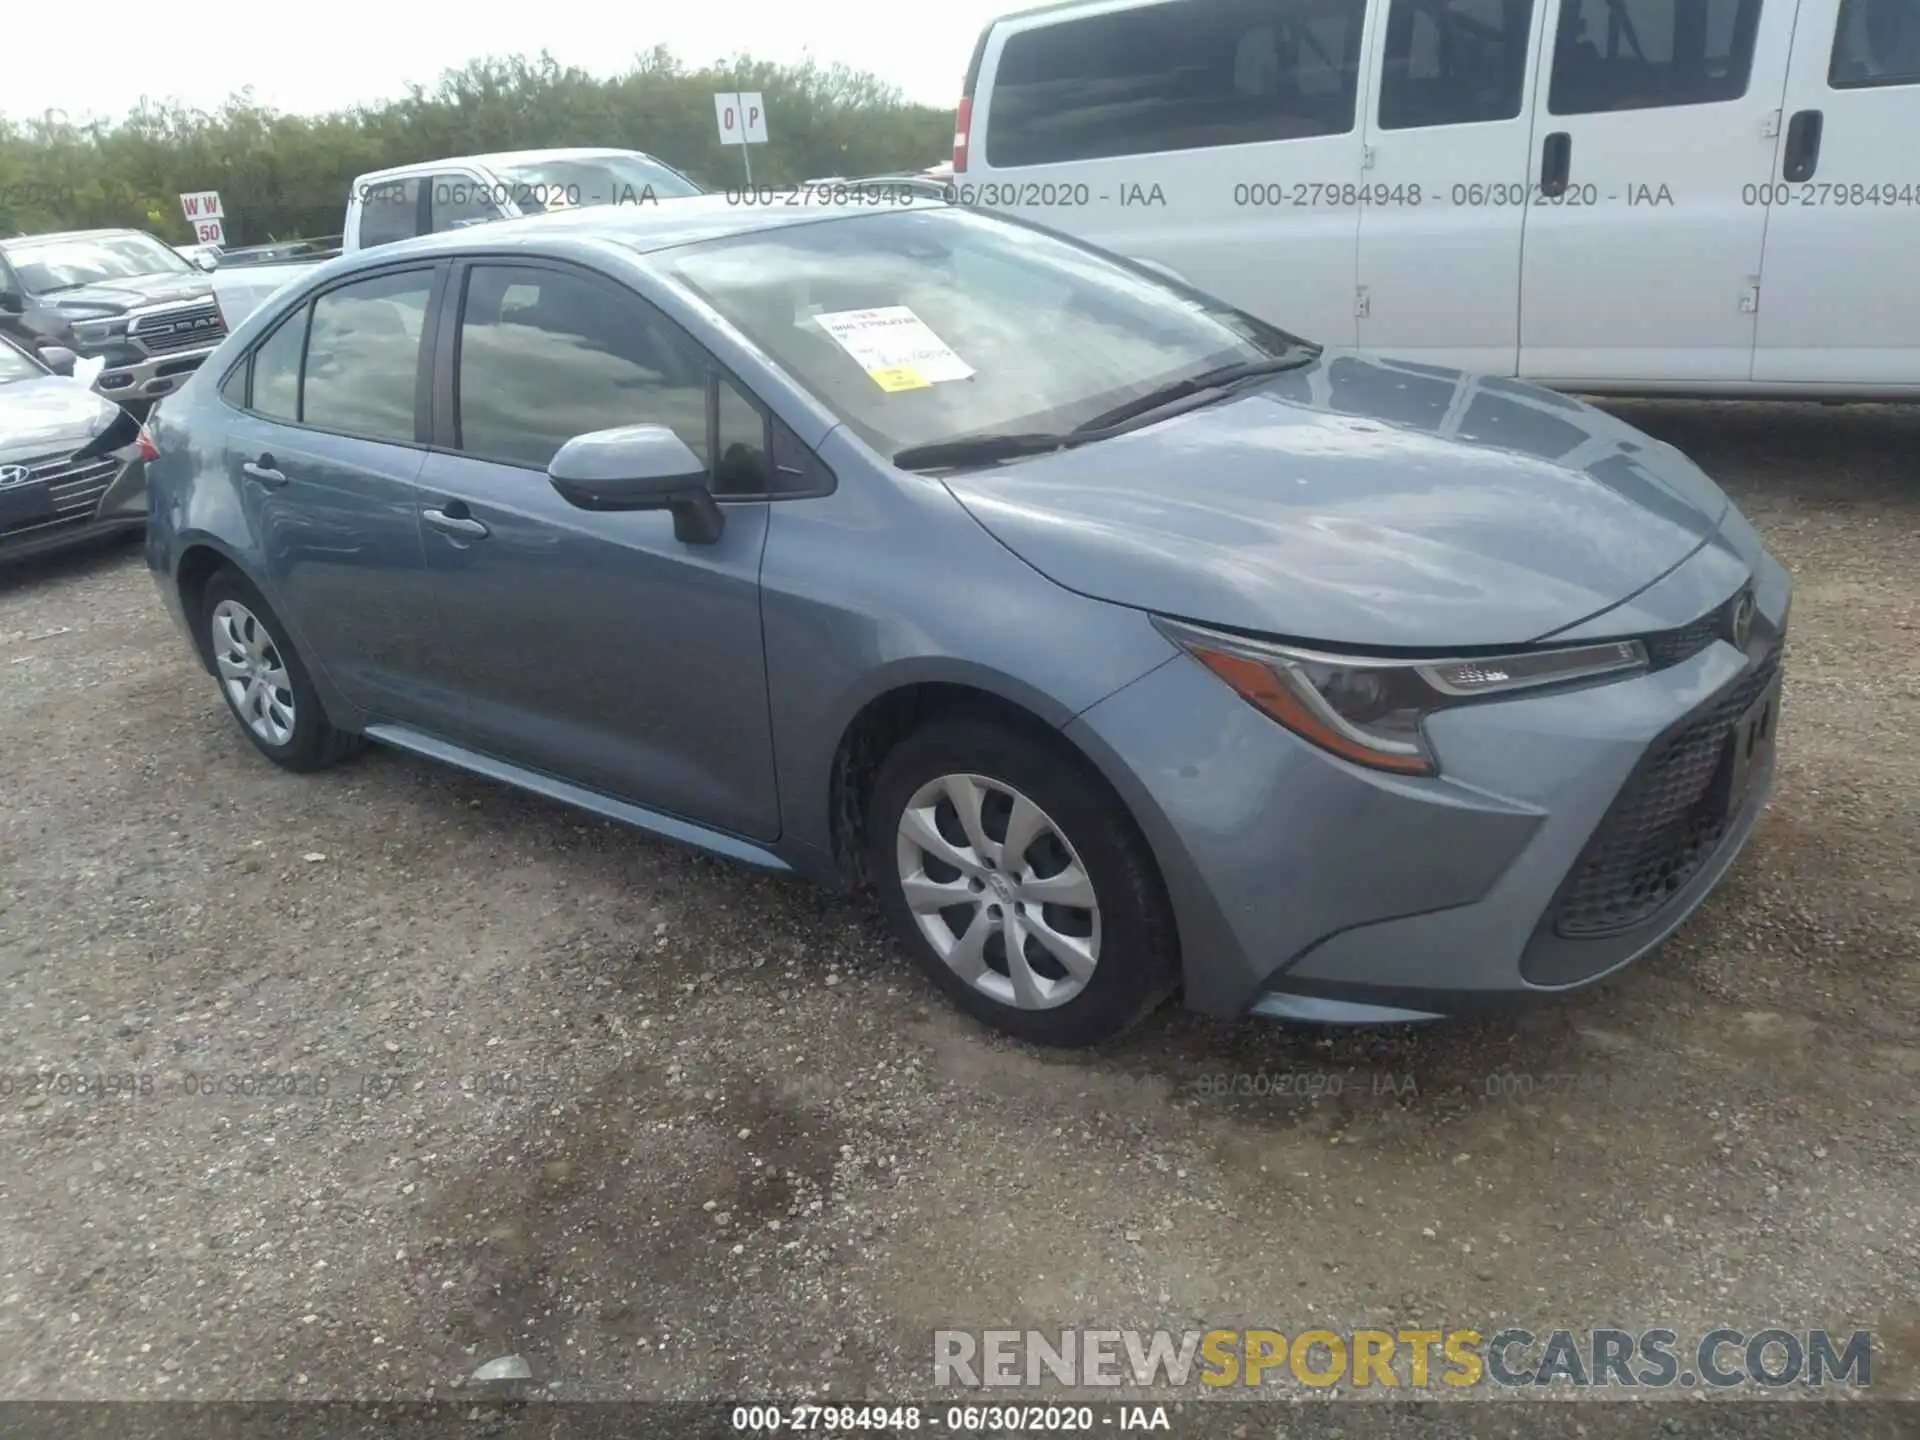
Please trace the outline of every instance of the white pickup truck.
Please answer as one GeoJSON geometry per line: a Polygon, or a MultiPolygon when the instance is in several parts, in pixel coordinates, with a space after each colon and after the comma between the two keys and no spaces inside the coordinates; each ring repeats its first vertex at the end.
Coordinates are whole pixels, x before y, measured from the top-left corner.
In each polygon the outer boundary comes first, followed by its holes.
{"type": "MultiPolygon", "coordinates": [[[[351,183],[341,241],[343,253],[479,223],[558,209],[600,205],[651,204],[704,193],[701,186],[658,159],[637,151],[601,148],[568,148],[496,153],[428,161],[362,174],[351,183]]],[[[215,268],[212,284],[228,329],[234,329],[281,287],[307,274],[327,255],[288,262],[215,268]]]]}

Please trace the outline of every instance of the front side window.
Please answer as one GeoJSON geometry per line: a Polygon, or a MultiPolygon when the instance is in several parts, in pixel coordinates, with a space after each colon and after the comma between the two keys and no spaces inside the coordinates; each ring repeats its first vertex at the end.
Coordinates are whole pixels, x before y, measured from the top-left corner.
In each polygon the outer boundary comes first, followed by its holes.
{"type": "Polygon", "coordinates": [[[23,290],[32,295],[56,294],[90,285],[159,274],[199,274],[195,267],[169,247],[150,236],[137,232],[103,232],[99,233],[14,240],[6,243],[6,256],[23,290]]]}
{"type": "Polygon", "coordinates": [[[1418,128],[1513,119],[1520,115],[1533,0],[1392,0],[1387,22],[1379,117],[1382,129],[1418,128]]]}
{"type": "Polygon", "coordinates": [[[1842,0],[1829,72],[1829,85],[1838,89],[1920,84],[1920,4],[1913,0],[1842,0]]]}
{"type": "Polygon", "coordinates": [[[685,176],[650,157],[631,152],[580,157],[552,158],[499,168],[500,190],[523,214],[602,205],[643,204],[701,194],[701,188],[685,176]]]}
{"type": "Polygon", "coordinates": [[[430,229],[432,233],[442,233],[468,225],[500,218],[503,213],[495,202],[498,192],[496,187],[467,174],[444,173],[431,177],[429,196],[430,229]]]}
{"type": "Polygon", "coordinates": [[[1747,92],[1762,0],[1563,0],[1549,92],[1550,113],[1564,115],[1674,107],[1736,100],[1747,92]]]}
{"type": "Polygon", "coordinates": [[[986,118],[986,162],[996,168],[1234,145],[1345,133],[1352,130],[1365,0],[1175,0],[1165,3],[1036,27],[1011,35],[1000,52],[986,118]]]}
{"type": "Polygon", "coordinates": [[[457,377],[458,445],[465,454],[543,470],[561,446],[574,436],[606,429],[649,423],[666,425],[692,449],[703,465],[708,463],[708,359],[700,348],[638,297],[570,272],[534,267],[480,265],[470,272],[461,323],[457,377]]]}
{"type": "Polygon", "coordinates": [[[371,183],[363,188],[358,243],[362,249],[416,237],[419,233],[420,178],[411,178],[371,183]]]}
{"type": "Polygon", "coordinates": [[[378,275],[327,291],[314,300],[304,366],[300,418],[305,425],[374,440],[413,444],[416,438],[415,400],[424,318],[432,287],[432,271],[420,269],[378,275]]]}
{"type": "Polygon", "coordinates": [[[1218,367],[1271,358],[1289,349],[1291,339],[1261,322],[1055,236],[961,208],[850,216],[689,244],[659,257],[666,269],[715,308],[864,440],[884,454],[987,432],[1058,432],[1169,383],[1218,367]]]}

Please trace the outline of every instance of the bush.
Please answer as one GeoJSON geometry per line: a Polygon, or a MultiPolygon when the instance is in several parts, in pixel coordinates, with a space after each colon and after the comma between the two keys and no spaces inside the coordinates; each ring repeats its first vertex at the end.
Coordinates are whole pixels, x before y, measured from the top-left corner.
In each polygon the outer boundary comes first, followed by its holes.
{"type": "Polygon", "coordinates": [[[743,57],[726,66],[687,70],[665,48],[655,48],[618,76],[602,79],[542,56],[479,59],[391,102],[315,116],[278,114],[242,91],[213,113],[144,101],[118,123],[0,122],[0,234],[116,226],[145,229],[174,244],[192,241],[177,199],[180,193],[215,189],[222,195],[229,246],[339,232],[352,178],[386,166],[505,149],[598,145],[645,150],[715,189],[742,183],[742,157],[717,141],[712,95],[717,91],[756,90],[764,95],[771,139],[751,155],[756,185],[921,169],[948,155],[952,113],[910,103],[871,74],[813,64],[779,65],[743,57]]]}

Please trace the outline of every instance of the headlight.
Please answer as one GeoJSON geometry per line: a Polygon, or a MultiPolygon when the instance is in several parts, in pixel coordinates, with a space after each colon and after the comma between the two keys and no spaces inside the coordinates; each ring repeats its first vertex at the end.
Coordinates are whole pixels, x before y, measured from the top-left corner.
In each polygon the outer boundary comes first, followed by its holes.
{"type": "Polygon", "coordinates": [[[1433,775],[1438,770],[1423,733],[1423,719],[1433,711],[1496,694],[1622,676],[1647,669],[1648,656],[1638,640],[1461,659],[1406,659],[1335,655],[1254,641],[1156,617],[1157,628],[1227,683],[1247,702],[1310,742],[1355,763],[1404,774],[1433,775]]]}
{"type": "Polygon", "coordinates": [[[127,333],[128,321],[122,318],[105,320],[75,322],[72,326],[74,338],[85,343],[96,344],[122,337],[127,333]]]}

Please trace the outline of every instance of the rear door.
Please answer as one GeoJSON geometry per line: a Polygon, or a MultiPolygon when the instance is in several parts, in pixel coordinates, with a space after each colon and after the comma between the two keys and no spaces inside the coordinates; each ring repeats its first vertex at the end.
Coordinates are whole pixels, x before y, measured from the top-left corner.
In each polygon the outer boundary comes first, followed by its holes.
{"type": "Polygon", "coordinates": [[[1754,380],[1839,385],[1920,385],[1920,4],[1913,0],[1801,0],[1785,103],[1785,145],[1763,197],[1767,221],[1754,380]]]}
{"type": "Polygon", "coordinates": [[[688,334],[626,287],[578,267],[529,260],[464,266],[464,293],[450,306],[438,353],[438,442],[421,475],[425,545],[447,627],[446,681],[466,697],[465,740],[483,752],[640,805],[752,839],[773,839],[779,830],[759,597],[759,567],[769,519],[771,421],[688,334]],[[727,522],[717,543],[676,540],[671,514],[586,512],[569,504],[552,487],[544,468],[565,441],[590,431],[646,423],[666,424],[710,465],[727,522]]]}
{"type": "Polygon", "coordinates": [[[332,286],[282,320],[227,379],[221,394],[237,411],[228,428],[225,459],[259,541],[268,589],[307,651],[348,701],[376,716],[442,731],[458,720],[458,698],[433,686],[439,623],[418,526],[416,482],[426,457],[425,321],[446,266],[417,265],[381,272],[332,286]]]}
{"type": "Polygon", "coordinates": [[[1534,69],[1530,62],[1538,41],[1535,0],[1390,0],[1374,40],[1370,71],[1379,77],[1367,118],[1367,199],[1358,224],[1359,345],[1388,356],[1500,375],[1514,374],[1518,355],[1521,252],[1532,149],[1534,69]]]}
{"type": "Polygon", "coordinates": [[[988,36],[973,100],[968,172],[954,178],[961,203],[1011,210],[1131,257],[1170,267],[1188,282],[1304,337],[1344,350],[1355,346],[1354,250],[1361,212],[1362,149],[1357,103],[1367,0],[1176,0],[1172,3],[1109,5],[1061,17],[1039,14],[1002,21],[988,36]]]}
{"type": "Polygon", "coordinates": [[[1751,372],[1766,217],[1752,194],[1773,173],[1795,0],[1546,0],[1553,44],[1542,47],[1533,137],[1535,190],[1526,215],[1521,295],[1521,373],[1547,381],[1745,382],[1751,372]]]}

